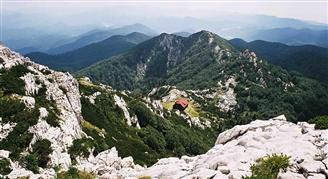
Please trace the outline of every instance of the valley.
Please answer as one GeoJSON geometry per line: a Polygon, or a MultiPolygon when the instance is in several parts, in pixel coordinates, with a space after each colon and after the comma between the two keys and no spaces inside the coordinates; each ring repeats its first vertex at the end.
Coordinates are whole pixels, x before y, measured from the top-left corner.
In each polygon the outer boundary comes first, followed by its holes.
{"type": "MultiPolygon", "coordinates": [[[[113,57],[96,63],[77,72],[75,78],[67,72],[58,72],[36,63],[1,45],[1,73],[0,82],[1,90],[0,109],[2,113],[1,119],[0,162],[4,169],[0,174],[12,178],[27,176],[34,178],[68,177],[74,175],[79,178],[83,176],[106,178],[128,177],[137,178],[145,176],[154,177],[166,176],[170,178],[199,176],[203,177],[234,178],[253,175],[251,171],[240,170],[242,161],[231,163],[222,157],[210,159],[217,152],[224,153],[226,147],[238,140],[242,140],[250,135],[265,135],[263,140],[269,140],[266,145],[279,145],[276,140],[281,141],[280,137],[287,135],[282,133],[276,137],[270,130],[280,130],[281,126],[286,126],[297,135],[302,137],[297,140],[288,139],[292,143],[304,142],[306,137],[322,142],[326,146],[327,142],[326,135],[328,130],[314,130],[326,124],[314,117],[327,115],[326,107],[328,103],[328,89],[326,85],[298,74],[288,72],[280,67],[272,65],[249,50],[240,50],[228,41],[209,31],[202,31],[186,37],[169,34],[163,34],[142,42],[113,57]],[[182,98],[187,105],[180,109],[173,106],[182,98]],[[259,129],[271,128],[268,132],[260,133],[259,129]],[[213,160],[219,160],[217,166],[212,165],[213,160]],[[321,133],[322,137],[314,139],[317,133],[321,133]],[[311,131],[304,137],[303,130],[311,131]]],[[[282,153],[296,161],[299,154],[305,161],[304,165],[291,162],[287,173],[272,173],[269,175],[289,177],[306,175],[292,168],[302,168],[307,171],[311,170],[307,164],[313,162],[302,154],[279,148],[269,151],[256,143],[263,153],[269,154],[282,153]]],[[[312,165],[318,169],[310,175],[325,176],[325,169],[319,171],[326,162],[324,156],[319,163],[312,165]]],[[[254,153],[246,160],[250,162],[261,157],[260,153],[254,153]]],[[[240,144],[252,153],[251,141],[240,144]]],[[[312,150],[309,157],[316,154],[312,150]]],[[[239,150],[235,146],[232,151],[239,150]]]]}
{"type": "Polygon", "coordinates": [[[328,0],[308,1],[236,0],[230,1],[215,0],[205,1],[183,0],[100,0],[96,1],[82,0],[0,0],[0,179],[328,179],[328,27],[327,14],[328,0]]]}

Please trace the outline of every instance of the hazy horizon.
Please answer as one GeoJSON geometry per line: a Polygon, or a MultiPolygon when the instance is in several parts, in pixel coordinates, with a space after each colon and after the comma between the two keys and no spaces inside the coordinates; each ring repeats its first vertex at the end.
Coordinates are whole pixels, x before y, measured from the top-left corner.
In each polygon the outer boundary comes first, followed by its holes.
{"type": "Polygon", "coordinates": [[[219,19],[227,14],[256,15],[263,15],[302,20],[314,23],[328,24],[327,2],[322,0],[309,1],[291,0],[286,1],[276,0],[236,0],[228,1],[224,0],[212,1],[189,1],[185,0],[171,1],[135,1],[124,0],[122,1],[113,1],[99,0],[95,1],[73,0],[68,1],[62,0],[51,1],[29,0],[2,0],[2,13],[4,24],[8,19],[12,13],[17,17],[25,19],[34,20],[30,23],[40,23],[44,25],[52,23],[63,23],[67,25],[81,25],[100,24],[110,26],[116,26],[125,25],[133,22],[137,23],[136,19],[145,18],[186,18],[188,17],[207,20],[218,18],[219,19]],[[121,18],[121,23],[112,18],[121,18]]]}
{"type": "Polygon", "coordinates": [[[80,0],[47,0],[43,1],[39,0],[1,0],[1,40],[12,46],[17,48],[28,47],[34,47],[35,43],[41,46],[43,39],[49,39],[57,40],[59,44],[63,43],[61,39],[69,39],[69,37],[75,37],[95,29],[100,29],[109,27],[114,28],[137,23],[145,25],[158,33],[162,33],[187,32],[191,33],[202,30],[206,30],[211,31],[227,39],[236,38],[242,38],[246,40],[254,39],[254,35],[257,31],[278,28],[292,28],[297,29],[324,30],[328,30],[327,9],[327,1],[319,0],[312,1],[298,0],[290,0],[286,1],[278,0],[208,0],[204,1],[188,0],[125,0],[121,1],[99,0],[94,1],[80,0]]]}

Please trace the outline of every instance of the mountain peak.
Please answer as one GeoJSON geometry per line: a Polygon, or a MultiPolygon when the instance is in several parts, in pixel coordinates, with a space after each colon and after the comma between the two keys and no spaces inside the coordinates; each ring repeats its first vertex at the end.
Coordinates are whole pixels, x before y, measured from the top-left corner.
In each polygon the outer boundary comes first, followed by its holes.
{"type": "Polygon", "coordinates": [[[197,32],[191,35],[194,36],[202,37],[206,37],[219,36],[217,35],[212,32],[206,30],[202,30],[198,32],[197,32]]]}
{"type": "Polygon", "coordinates": [[[172,36],[177,36],[174,34],[172,34],[164,32],[160,34],[159,37],[172,36]]]}

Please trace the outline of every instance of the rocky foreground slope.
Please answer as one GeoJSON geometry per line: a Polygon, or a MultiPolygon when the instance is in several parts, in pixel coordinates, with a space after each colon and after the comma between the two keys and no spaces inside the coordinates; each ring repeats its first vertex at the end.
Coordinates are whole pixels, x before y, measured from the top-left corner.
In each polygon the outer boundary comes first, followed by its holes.
{"type": "MultiPolygon", "coordinates": [[[[137,114],[132,112],[127,103],[131,103],[128,95],[123,92],[116,91],[106,86],[96,86],[99,91],[90,90],[89,86],[95,86],[88,80],[83,81],[84,87],[82,92],[79,82],[68,73],[54,71],[44,66],[37,64],[1,45],[0,50],[0,136],[0,175],[12,178],[26,177],[35,178],[54,178],[60,173],[66,171],[71,167],[88,172],[99,178],[136,178],[148,176],[155,178],[239,178],[251,174],[250,166],[259,158],[273,153],[290,155],[291,167],[278,175],[282,178],[327,178],[328,130],[314,130],[314,126],[306,123],[300,123],[296,124],[287,122],[284,116],[264,121],[258,119],[247,125],[237,126],[220,134],[214,147],[204,154],[191,157],[183,156],[179,158],[163,158],[149,168],[136,164],[132,157],[121,158],[121,153],[116,150],[115,145],[122,146],[121,140],[109,132],[120,126],[102,129],[89,123],[83,112],[86,99],[90,106],[99,102],[113,103],[113,108],[104,111],[110,114],[114,110],[121,109],[120,115],[126,124],[135,128],[130,135],[138,130],[144,130],[143,122],[137,114]],[[89,147],[85,147],[83,141],[101,141],[108,140],[99,149],[99,145],[89,147]],[[109,100],[105,97],[114,99],[109,100]]],[[[169,105],[145,97],[143,104],[159,116],[156,120],[166,120],[170,112],[164,110],[154,111],[169,105]]],[[[191,109],[190,113],[180,114],[181,119],[189,119],[190,128],[195,124],[200,126],[203,131],[210,130],[208,122],[199,123],[191,109]]],[[[168,97],[184,95],[174,88],[168,96],[164,96],[162,102],[169,102],[168,97]]],[[[190,94],[197,94],[201,92],[186,91],[190,94]]],[[[96,115],[103,112],[99,110],[92,114],[96,115]]],[[[169,127],[178,123],[169,123],[169,127]]],[[[130,148],[137,147],[132,144],[130,148]]],[[[130,140],[128,135],[126,142],[130,140]]]]}
{"type": "Polygon", "coordinates": [[[220,134],[217,139],[215,146],[205,154],[193,157],[183,156],[181,159],[177,158],[167,158],[159,160],[159,162],[134,176],[143,175],[158,178],[216,178],[221,179],[230,178],[239,178],[251,175],[250,167],[257,159],[273,153],[280,154],[285,154],[291,157],[289,160],[292,165],[286,172],[280,172],[279,177],[283,179],[308,178],[328,178],[328,161],[327,157],[328,149],[328,130],[314,130],[314,126],[304,122],[294,124],[286,121],[285,116],[279,116],[269,120],[256,120],[247,125],[237,126],[220,134]]]}

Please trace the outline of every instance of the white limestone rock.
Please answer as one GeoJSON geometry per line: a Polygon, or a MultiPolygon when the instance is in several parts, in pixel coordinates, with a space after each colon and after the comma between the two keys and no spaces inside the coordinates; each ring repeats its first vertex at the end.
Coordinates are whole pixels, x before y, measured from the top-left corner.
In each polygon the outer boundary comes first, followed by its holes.
{"type": "MultiPolygon", "coordinates": [[[[44,119],[49,113],[45,107],[43,106],[39,108],[40,114],[39,119],[37,124],[29,127],[28,131],[33,134],[33,138],[30,144],[30,147],[36,140],[43,139],[48,139],[51,143],[51,147],[54,151],[50,156],[51,159],[50,166],[60,166],[67,170],[71,164],[70,157],[67,153],[69,145],[70,147],[74,140],[85,136],[82,130],[79,122],[82,120],[81,109],[80,96],[77,79],[76,81],[73,76],[68,73],[58,72],[51,70],[47,67],[35,63],[4,46],[0,44],[0,68],[4,68],[9,69],[16,65],[21,64],[27,67],[27,69],[31,71],[20,77],[25,83],[25,96],[18,96],[25,104],[29,108],[34,108],[36,102],[33,96],[36,95],[46,95],[41,97],[48,99],[49,103],[53,103],[59,111],[58,116],[60,120],[59,123],[59,127],[50,126],[44,119]],[[46,89],[45,94],[38,94],[41,88],[46,89]]],[[[7,136],[16,124],[12,123],[4,124],[0,122],[0,140],[7,136]]],[[[9,177],[14,178],[21,176],[25,173],[32,178],[33,178],[29,171],[21,169],[21,167],[17,164],[9,177]]]]}
{"type": "Polygon", "coordinates": [[[4,123],[0,122],[0,141],[6,138],[9,134],[14,128],[17,124],[17,123],[12,122],[4,123]]]}
{"type": "Polygon", "coordinates": [[[250,166],[255,163],[256,159],[275,153],[278,154],[285,154],[290,157],[290,163],[292,167],[288,168],[287,173],[281,172],[278,177],[283,179],[296,178],[306,178],[303,174],[297,173],[297,169],[301,168],[309,178],[325,178],[324,172],[327,171],[325,164],[327,161],[328,150],[321,146],[328,146],[328,140],[325,138],[328,130],[314,130],[313,126],[305,123],[294,124],[286,121],[284,116],[279,116],[269,120],[256,120],[247,125],[237,126],[220,134],[214,147],[204,154],[193,157],[189,157],[160,159],[157,163],[141,172],[135,174],[132,176],[150,176],[156,178],[162,177],[173,178],[183,177],[187,178],[191,176],[195,178],[208,178],[212,173],[214,178],[240,178],[251,174],[250,166]],[[304,134],[304,125],[308,131],[304,134]]]}
{"type": "Polygon", "coordinates": [[[89,102],[92,104],[95,104],[95,100],[97,97],[97,96],[101,95],[101,92],[98,91],[93,94],[89,96],[85,96],[88,100],[89,98],[89,102]]]}
{"type": "Polygon", "coordinates": [[[21,99],[24,103],[26,107],[30,108],[30,109],[35,107],[35,101],[34,97],[28,96],[24,96],[22,97],[21,98],[21,99]]]}
{"type": "Polygon", "coordinates": [[[123,98],[118,96],[119,95],[114,94],[114,96],[115,104],[122,109],[123,113],[127,123],[127,125],[131,126],[133,125],[137,127],[137,128],[141,128],[140,127],[137,116],[136,115],[132,116],[130,116],[130,114],[128,110],[128,107],[124,99],[123,98]]]}
{"type": "Polygon", "coordinates": [[[132,157],[127,157],[122,159],[122,158],[118,156],[118,153],[115,147],[114,147],[110,149],[102,152],[95,156],[91,153],[89,157],[86,159],[79,159],[77,164],[76,167],[80,170],[94,173],[101,178],[111,178],[122,177],[127,176],[132,173],[137,172],[143,169],[141,166],[137,165],[134,164],[133,159],[132,157]]]}
{"type": "Polygon", "coordinates": [[[168,94],[169,95],[167,95],[164,97],[162,99],[163,102],[175,101],[177,99],[183,97],[183,98],[187,98],[188,96],[188,94],[184,91],[179,90],[174,87],[171,88],[174,88],[170,90],[168,94]]]}
{"type": "Polygon", "coordinates": [[[25,62],[21,59],[25,59],[19,54],[10,50],[10,49],[1,44],[0,45],[0,69],[2,68],[9,69],[14,66],[19,65],[17,64],[22,64],[25,62]]]}
{"type": "Polygon", "coordinates": [[[223,92],[214,94],[219,96],[219,101],[216,106],[222,111],[228,112],[229,110],[233,110],[234,108],[237,104],[236,95],[234,91],[234,87],[238,84],[237,83],[234,77],[230,77],[222,86],[220,82],[219,85],[221,90],[224,85],[225,89],[223,92]]]}
{"type": "Polygon", "coordinates": [[[9,156],[10,152],[5,150],[0,150],[0,159],[3,158],[9,158],[9,156]]]}

